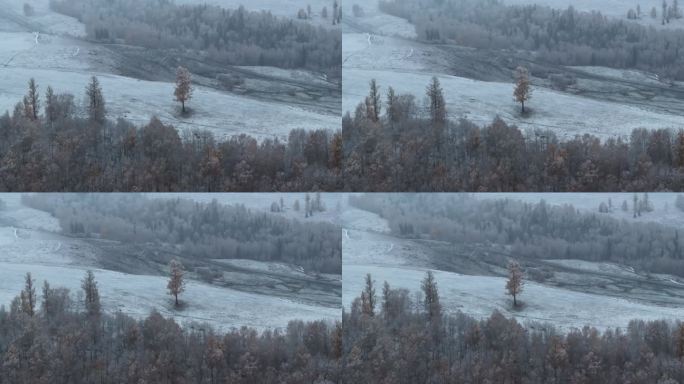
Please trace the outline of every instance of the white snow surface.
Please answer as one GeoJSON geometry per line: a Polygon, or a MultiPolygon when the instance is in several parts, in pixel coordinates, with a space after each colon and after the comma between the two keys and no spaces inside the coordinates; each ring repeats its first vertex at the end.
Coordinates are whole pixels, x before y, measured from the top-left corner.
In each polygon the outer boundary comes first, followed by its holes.
{"type": "MultiPolygon", "coordinates": [[[[56,93],[68,92],[74,94],[78,106],[83,106],[85,87],[92,75],[98,77],[104,92],[108,117],[112,119],[125,118],[139,125],[146,124],[155,115],[166,124],[172,124],[180,131],[188,129],[201,129],[211,131],[219,140],[232,135],[247,134],[260,139],[277,137],[282,141],[286,141],[290,131],[294,128],[339,130],[341,116],[322,112],[304,106],[256,99],[197,85],[188,106],[194,113],[188,117],[182,117],[179,112],[180,108],[173,96],[174,83],[168,82],[145,81],[114,74],[118,58],[105,47],[75,38],[84,36],[84,25],[76,20],[50,11],[47,0],[36,0],[31,2],[37,12],[36,16],[28,18],[23,16],[23,1],[0,0],[0,67],[0,115],[7,111],[11,112],[26,93],[29,79],[34,77],[42,95],[50,85],[56,93]],[[12,20],[19,20],[30,25],[18,25],[12,20]]],[[[267,67],[259,69],[252,67],[252,71],[278,77],[302,79],[308,77],[314,82],[323,81],[307,71],[285,71],[267,67]]],[[[265,1],[264,6],[274,5],[280,1],[271,2],[265,1]]]]}
{"type": "Polygon", "coordinates": [[[397,93],[409,93],[417,96],[417,102],[422,104],[426,87],[434,75],[438,77],[444,92],[450,119],[466,118],[480,125],[489,124],[498,116],[508,123],[517,125],[521,130],[541,129],[554,131],[559,137],[565,139],[588,133],[603,138],[618,136],[628,137],[635,128],[676,128],[684,126],[684,116],[657,112],[642,108],[605,101],[595,100],[543,88],[535,88],[532,99],[528,105],[534,112],[528,117],[521,117],[518,104],[513,101],[513,84],[509,83],[480,81],[437,73],[421,72],[393,69],[389,70],[348,68],[344,67],[343,72],[343,111],[353,111],[367,94],[370,80],[375,78],[384,93],[391,85],[397,93]]]}
{"type": "MultiPolygon", "coordinates": [[[[530,282],[526,282],[523,296],[524,308],[520,310],[512,310],[511,298],[505,292],[505,277],[472,276],[432,269],[427,256],[428,250],[413,241],[395,238],[385,232],[380,222],[385,221],[376,214],[352,208],[352,215],[343,215],[343,258],[343,304],[347,309],[363,289],[365,275],[370,273],[378,285],[386,281],[394,288],[405,288],[412,294],[420,290],[420,283],[429,269],[434,271],[440,294],[440,300],[447,313],[462,312],[478,318],[486,318],[495,310],[524,323],[535,322],[547,323],[566,331],[572,328],[581,328],[587,325],[602,329],[619,327],[624,329],[632,319],[651,320],[663,319],[670,320],[680,320],[684,315],[684,309],[630,301],[626,299],[579,292],[530,282]],[[371,227],[365,223],[374,223],[371,227]]],[[[605,265],[574,260],[555,261],[592,270],[607,270],[629,274],[629,269],[615,264],[605,265]]],[[[529,201],[538,201],[541,194],[481,194],[482,198],[521,198],[528,197],[529,201]]],[[[608,196],[594,194],[592,203],[585,204],[598,206],[600,200],[608,196]]],[[[587,201],[592,196],[577,196],[576,201],[587,201]]],[[[661,201],[659,197],[655,197],[655,202],[661,201]]],[[[673,277],[663,276],[666,280],[673,277]]],[[[571,201],[566,197],[563,201],[571,201]]]]}
{"type": "Polygon", "coordinates": [[[234,95],[195,85],[191,107],[195,113],[189,118],[178,117],[177,105],[173,101],[174,83],[147,81],[103,73],[98,74],[51,69],[32,69],[7,67],[0,69],[0,111],[12,111],[16,103],[23,97],[29,78],[34,78],[43,91],[49,85],[57,92],[68,92],[73,94],[82,101],[85,88],[92,75],[97,75],[105,96],[107,113],[110,118],[124,118],[140,125],[145,124],[154,116],[180,130],[189,129],[201,129],[210,131],[220,139],[230,135],[247,134],[260,139],[276,137],[282,140],[286,140],[291,130],[297,128],[339,130],[340,116],[318,114],[301,108],[284,104],[267,102],[234,95]]]}
{"type": "MultiPolygon", "coordinates": [[[[53,287],[65,287],[70,289],[73,298],[77,300],[81,282],[86,270],[93,270],[99,287],[104,310],[110,313],[122,312],[140,319],[148,316],[153,309],[182,323],[192,322],[207,323],[220,330],[249,326],[259,330],[284,328],[290,320],[300,319],[307,321],[320,320],[335,321],[341,318],[340,309],[306,304],[294,299],[281,298],[220,287],[189,279],[181,300],[188,305],[181,310],[176,310],[166,288],[167,278],[163,276],[135,275],[97,268],[95,253],[102,251],[90,243],[82,240],[61,235],[57,220],[45,212],[22,206],[19,194],[1,194],[0,198],[6,207],[0,210],[0,305],[8,306],[13,298],[17,296],[23,287],[25,273],[30,272],[39,285],[46,279],[53,287]]],[[[271,267],[266,263],[252,263],[264,269],[283,269],[281,264],[271,267]]],[[[192,199],[193,193],[185,196],[192,199]]]]}

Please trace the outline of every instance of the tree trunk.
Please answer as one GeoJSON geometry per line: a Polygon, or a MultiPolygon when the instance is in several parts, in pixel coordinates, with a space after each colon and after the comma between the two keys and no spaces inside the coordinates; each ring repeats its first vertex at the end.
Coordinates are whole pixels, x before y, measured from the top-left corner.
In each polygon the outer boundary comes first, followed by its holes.
{"type": "Polygon", "coordinates": [[[524,101],[521,102],[522,106],[522,112],[524,115],[525,111],[525,105],[524,101]]]}
{"type": "Polygon", "coordinates": [[[175,296],[175,306],[178,307],[179,305],[178,299],[178,295],[177,294],[173,295],[175,296]]]}
{"type": "Polygon", "coordinates": [[[184,101],[181,101],[182,105],[182,113],[184,114],[186,113],[185,108],[184,101]]]}

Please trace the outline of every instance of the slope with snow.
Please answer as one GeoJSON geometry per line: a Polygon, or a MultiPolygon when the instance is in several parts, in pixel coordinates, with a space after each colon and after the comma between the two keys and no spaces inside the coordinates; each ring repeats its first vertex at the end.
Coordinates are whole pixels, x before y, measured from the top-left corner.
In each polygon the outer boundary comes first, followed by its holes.
{"type": "MultiPolygon", "coordinates": [[[[485,52],[464,47],[431,45],[415,40],[415,28],[408,21],[382,14],[374,4],[368,4],[367,16],[357,18],[347,15],[343,35],[343,112],[352,112],[368,93],[368,82],[375,78],[384,93],[391,85],[398,93],[414,94],[419,105],[423,104],[426,87],[432,77],[438,76],[445,94],[449,117],[454,120],[466,118],[480,125],[490,124],[494,118],[499,117],[525,131],[550,130],[564,140],[588,133],[603,138],[619,136],[626,137],[636,128],[678,128],[684,125],[684,119],[681,107],[682,83],[661,81],[656,75],[639,71],[591,67],[568,67],[540,64],[540,72],[565,74],[577,77],[577,84],[566,91],[553,90],[547,78],[533,78],[533,95],[527,106],[531,112],[523,116],[513,97],[513,68],[519,63],[530,66],[531,56],[503,53],[493,58],[485,52]],[[388,23],[394,28],[386,28],[389,19],[394,21],[388,23]]],[[[601,9],[616,9],[615,2],[607,1],[586,1],[587,6],[601,3],[601,9]]],[[[514,0],[522,3],[534,0],[514,0]]]]}
{"type": "MultiPolygon", "coordinates": [[[[301,290],[300,297],[271,296],[253,292],[208,284],[189,278],[181,299],[185,305],[182,309],[175,309],[171,298],[166,289],[167,278],[163,276],[125,273],[99,268],[98,258],[106,255],[107,250],[90,241],[61,235],[58,222],[45,212],[22,206],[19,194],[5,194],[0,197],[6,207],[0,210],[0,305],[8,306],[22,289],[26,272],[30,272],[39,285],[45,279],[54,287],[65,287],[71,290],[73,299],[78,299],[81,281],[87,269],[93,270],[99,287],[104,310],[111,313],[120,312],[139,318],[146,317],[153,309],[184,324],[190,322],[207,323],[218,329],[225,330],[247,326],[261,330],[287,327],[288,321],[298,319],[308,321],[319,320],[336,321],[342,316],[338,305],[312,304],[318,300],[322,303],[329,294],[301,290]]],[[[259,272],[259,268],[266,270],[277,270],[286,275],[295,277],[302,272],[286,268],[281,264],[260,263],[254,272],[259,272]]]]}
{"type": "Polygon", "coordinates": [[[285,141],[293,128],[339,130],[340,120],[337,97],[328,95],[331,85],[317,75],[303,71],[289,71],[270,68],[242,68],[237,70],[250,72],[263,80],[255,86],[259,95],[249,96],[227,92],[213,88],[214,80],[196,78],[198,83],[189,106],[193,112],[189,117],[181,116],[173,95],[174,83],[165,81],[147,81],[119,75],[123,67],[129,72],[145,71],[143,62],[137,62],[123,55],[120,49],[96,44],[83,40],[84,25],[76,20],[50,11],[47,0],[35,0],[36,16],[26,18],[21,11],[23,2],[0,0],[0,66],[0,113],[11,112],[26,93],[28,80],[35,77],[41,93],[50,85],[56,93],[67,92],[75,95],[78,106],[83,106],[85,87],[91,76],[99,77],[105,95],[108,117],[112,119],[125,118],[139,125],[146,124],[154,115],[180,130],[193,129],[209,130],[220,139],[233,135],[247,134],[260,139],[276,137],[285,141]],[[322,95],[317,101],[304,93],[291,95],[301,89],[302,84],[312,84],[321,88],[322,95]],[[276,92],[275,87],[282,83],[286,89],[276,92]],[[270,93],[261,90],[268,88],[271,83],[270,93]]]}
{"type": "MultiPolygon", "coordinates": [[[[363,289],[365,275],[370,273],[378,285],[386,281],[394,288],[403,288],[412,293],[420,290],[420,283],[429,269],[434,271],[440,294],[441,302],[446,312],[453,313],[460,311],[473,316],[482,318],[487,317],[495,310],[524,322],[538,322],[550,324],[560,329],[580,328],[589,325],[601,329],[620,327],[624,329],[632,319],[653,320],[657,319],[680,320],[684,315],[684,310],[674,302],[666,304],[669,293],[681,295],[681,287],[669,276],[660,276],[671,292],[652,291],[639,293],[640,297],[650,298],[654,300],[633,300],[615,295],[609,296],[531,282],[527,282],[521,300],[525,303],[522,308],[513,310],[510,297],[505,292],[505,277],[468,275],[437,269],[432,261],[431,249],[420,242],[396,238],[387,233],[382,225],[376,224],[369,227],[366,223],[382,223],[383,219],[372,213],[351,208],[352,215],[343,215],[343,231],[348,235],[343,237],[343,304],[347,309],[363,289]]],[[[574,260],[552,261],[565,267],[604,272],[614,278],[630,276],[630,271],[618,265],[600,265],[574,260]]],[[[491,196],[485,198],[501,198],[502,195],[491,196]]],[[[455,255],[440,255],[446,257],[459,257],[455,255]]],[[[635,286],[635,292],[643,289],[635,286]]],[[[576,198],[587,200],[586,196],[576,198]]]]}

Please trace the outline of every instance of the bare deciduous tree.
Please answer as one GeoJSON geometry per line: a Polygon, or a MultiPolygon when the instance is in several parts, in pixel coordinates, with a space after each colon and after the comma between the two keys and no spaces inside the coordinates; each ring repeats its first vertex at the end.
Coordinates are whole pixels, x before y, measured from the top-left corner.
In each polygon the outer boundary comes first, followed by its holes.
{"type": "Polygon", "coordinates": [[[193,91],[190,72],[184,67],[180,66],[177,70],[176,77],[176,85],[174,93],[176,100],[182,104],[182,113],[185,114],[186,112],[185,103],[192,98],[192,93],[193,91]]]}
{"type": "Polygon", "coordinates": [[[522,293],[524,284],[523,278],[523,274],[520,265],[516,262],[511,262],[508,266],[508,270],[509,276],[508,280],[506,284],[506,289],[509,295],[513,296],[513,304],[516,308],[518,304],[517,297],[522,293]]]}
{"type": "Polygon", "coordinates": [[[175,300],[175,306],[178,307],[179,303],[178,297],[185,289],[184,271],[181,263],[175,259],[172,259],[170,263],[170,277],[167,286],[170,295],[174,296],[175,300]]]}
{"type": "Polygon", "coordinates": [[[519,66],[515,71],[516,85],[515,83],[514,97],[517,102],[521,104],[521,110],[524,115],[525,112],[525,102],[531,99],[532,91],[530,86],[529,73],[526,67],[519,66]]]}

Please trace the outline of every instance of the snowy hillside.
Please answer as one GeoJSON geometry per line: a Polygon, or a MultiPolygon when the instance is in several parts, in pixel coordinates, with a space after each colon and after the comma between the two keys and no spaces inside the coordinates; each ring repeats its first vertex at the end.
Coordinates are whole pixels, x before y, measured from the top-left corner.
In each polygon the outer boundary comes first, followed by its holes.
{"type": "MultiPolygon", "coordinates": [[[[269,328],[284,328],[291,319],[336,321],[341,315],[339,306],[329,304],[328,294],[319,292],[313,287],[290,297],[264,294],[255,286],[252,292],[245,290],[213,285],[190,278],[182,297],[187,306],[180,310],[175,309],[166,288],[167,276],[124,273],[101,268],[99,262],[117,243],[75,238],[62,235],[58,224],[54,218],[44,212],[22,206],[19,194],[7,194],[0,197],[6,207],[0,210],[0,304],[7,306],[22,288],[25,274],[30,271],[39,285],[45,279],[54,287],[62,286],[70,289],[74,299],[78,298],[81,282],[86,270],[92,269],[98,282],[104,310],[111,313],[122,312],[143,319],[154,309],[183,323],[188,322],[208,323],[220,330],[250,326],[261,330],[269,328]]],[[[267,278],[266,272],[278,271],[285,281],[302,279],[301,271],[291,267],[287,268],[281,263],[255,263],[259,268],[251,269],[251,284],[255,284],[261,275],[267,278]]],[[[237,273],[234,278],[247,279],[247,275],[237,273]]],[[[277,279],[271,278],[269,284],[280,283],[277,279]]]]}
{"type": "MultiPolygon", "coordinates": [[[[680,320],[684,314],[681,305],[683,297],[681,280],[668,276],[638,276],[621,265],[589,263],[575,260],[551,261],[547,264],[560,267],[555,277],[564,283],[555,286],[528,281],[525,286],[523,295],[524,307],[513,310],[510,297],[505,292],[506,278],[440,270],[436,261],[462,257],[456,248],[453,254],[439,254],[426,242],[396,238],[386,232],[387,223],[375,214],[350,207],[349,214],[343,215],[343,288],[343,304],[348,309],[352,300],[361,294],[366,273],[370,273],[379,287],[385,280],[394,288],[404,288],[412,292],[419,291],[421,282],[427,270],[434,270],[442,304],[447,312],[454,313],[458,311],[477,317],[488,317],[494,309],[523,322],[537,322],[548,323],[564,330],[589,325],[602,329],[610,327],[626,327],[631,319],[657,319],[680,320]],[[623,297],[618,293],[608,295],[604,292],[583,287],[590,279],[604,279],[607,284],[614,284],[631,292],[623,297]],[[377,223],[370,226],[366,223],[377,223]]],[[[564,194],[556,194],[559,199],[548,198],[550,204],[583,200],[585,205],[597,204],[608,196],[589,196],[580,194],[573,198],[564,194]]],[[[536,194],[482,194],[477,196],[484,199],[519,198],[537,202],[543,196],[536,194]]],[[[665,201],[667,196],[653,195],[656,206],[665,201]]],[[[622,194],[613,198],[630,196],[622,194]]]]}
{"type": "MultiPolygon", "coordinates": [[[[78,106],[83,106],[84,88],[91,76],[98,76],[102,85],[109,119],[125,118],[139,125],[146,124],[154,115],[180,130],[195,129],[209,130],[220,139],[233,135],[248,134],[259,139],[276,137],[284,141],[293,128],[339,130],[339,112],[332,105],[339,105],[339,98],[324,96],[314,101],[307,91],[330,93],[331,84],[319,79],[319,75],[300,70],[299,79],[292,79],[298,72],[265,68],[261,70],[240,69],[248,79],[247,85],[258,94],[250,96],[221,90],[214,79],[196,78],[197,84],[190,106],[194,112],[191,117],[181,117],[173,95],[174,84],[169,79],[165,81],[144,81],[130,76],[143,72],[147,78],[158,78],[162,69],[152,66],[154,61],[130,57],[126,51],[131,47],[102,45],[83,40],[84,26],[76,20],[50,11],[47,0],[32,1],[37,15],[30,17],[23,16],[20,2],[0,0],[0,69],[0,113],[11,112],[26,92],[28,80],[35,77],[42,95],[50,85],[56,93],[67,92],[74,95],[78,106]],[[315,85],[313,91],[304,87],[307,82],[315,85]],[[260,113],[268,109],[268,114],[260,113]]],[[[176,70],[169,57],[161,60],[170,72],[176,70]]],[[[263,3],[264,8],[274,4],[263,3]]]]}

